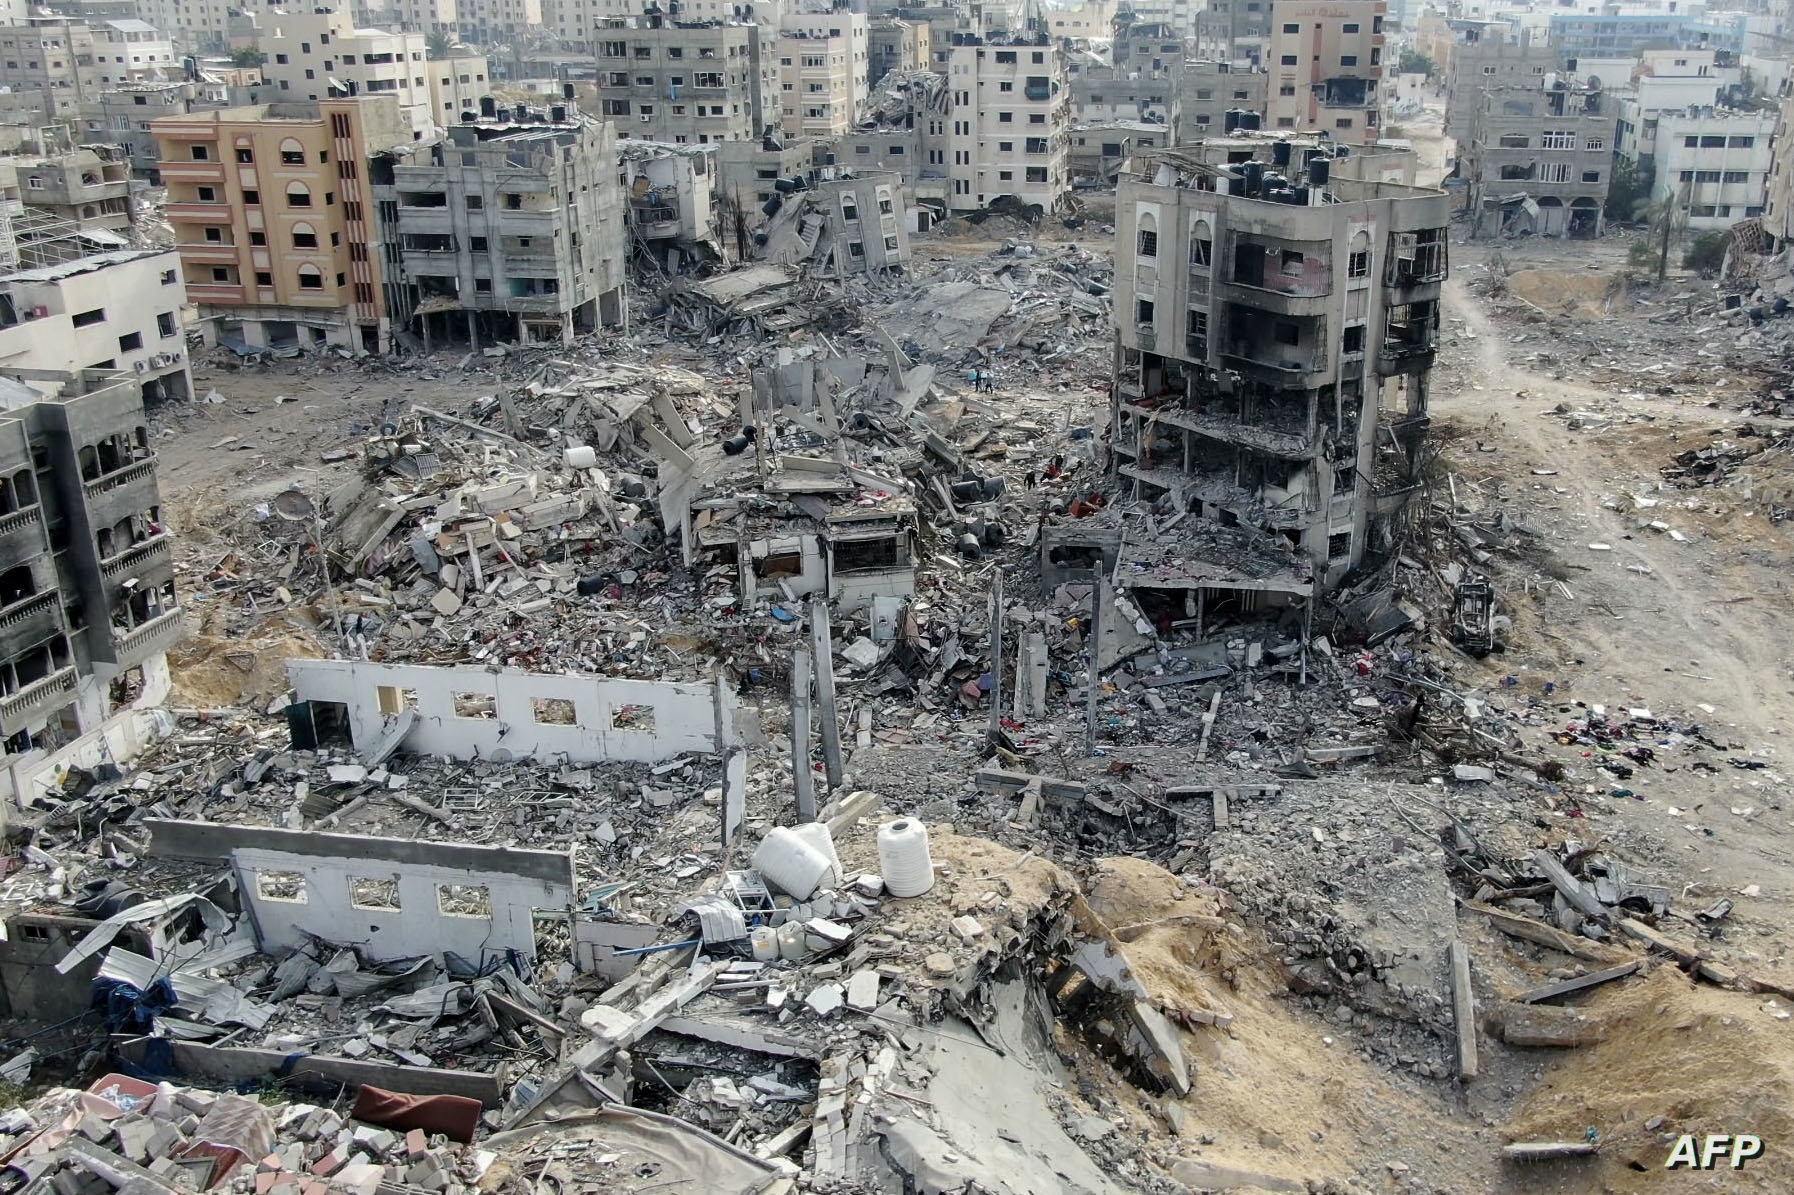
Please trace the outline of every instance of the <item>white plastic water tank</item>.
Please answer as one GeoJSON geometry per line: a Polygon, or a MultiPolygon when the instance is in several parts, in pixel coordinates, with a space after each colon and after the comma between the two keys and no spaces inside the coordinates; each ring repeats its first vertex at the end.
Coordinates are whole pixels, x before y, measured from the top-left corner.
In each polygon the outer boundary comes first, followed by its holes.
{"type": "Polygon", "coordinates": [[[597,455],[594,447],[587,445],[569,446],[564,449],[564,462],[567,467],[573,469],[587,469],[594,468],[597,463],[597,455]]]}
{"type": "Polygon", "coordinates": [[[789,828],[776,827],[764,837],[751,862],[769,885],[799,900],[805,900],[813,894],[833,868],[830,859],[822,851],[789,828]]]}
{"type": "Polygon", "coordinates": [[[844,880],[843,868],[827,822],[816,821],[791,827],[792,831],[810,845],[818,850],[829,860],[832,874],[823,878],[818,887],[837,888],[844,880]]]}
{"type": "Polygon", "coordinates": [[[877,838],[878,852],[885,889],[890,895],[902,898],[919,896],[932,888],[934,878],[926,828],[921,822],[913,818],[904,818],[880,826],[877,838]]]}

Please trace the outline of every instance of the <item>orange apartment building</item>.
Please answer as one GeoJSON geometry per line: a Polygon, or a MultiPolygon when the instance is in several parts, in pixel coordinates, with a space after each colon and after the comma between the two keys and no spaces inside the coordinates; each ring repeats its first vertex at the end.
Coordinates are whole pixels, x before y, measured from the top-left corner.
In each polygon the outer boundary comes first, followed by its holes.
{"type": "Polygon", "coordinates": [[[391,347],[392,330],[386,315],[377,217],[367,176],[368,155],[412,142],[412,130],[393,96],[360,96],[289,104],[266,104],[164,117],[151,123],[167,193],[166,217],[174,227],[188,298],[197,305],[205,340],[241,349],[343,347],[358,352],[385,352],[391,347]]]}

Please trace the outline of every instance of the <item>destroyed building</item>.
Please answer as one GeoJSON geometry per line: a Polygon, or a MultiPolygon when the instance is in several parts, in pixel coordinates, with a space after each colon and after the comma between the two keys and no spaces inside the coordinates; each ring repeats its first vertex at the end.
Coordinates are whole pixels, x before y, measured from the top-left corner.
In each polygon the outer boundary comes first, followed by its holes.
{"type": "Polygon", "coordinates": [[[1493,35],[1451,44],[1449,64],[1446,68],[1446,105],[1443,120],[1443,134],[1458,139],[1461,148],[1467,146],[1473,136],[1476,117],[1482,106],[1484,92],[1492,88],[1531,88],[1547,73],[1555,72],[1559,66],[1557,49],[1540,41],[1517,42],[1493,35]]]}
{"type": "Polygon", "coordinates": [[[1460,172],[1468,179],[1472,237],[1526,233],[1545,236],[1596,237],[1603,230],[1603,208],[1611,181],[1616,120],[1598,84],[1579,82],[1574,76],[1552,73],[1522,84],[1482,89],[1467,137],[1460,143],[1460,172]]]}
{"type": "Polygon", "coordinates": [[[7,796],[28,802],[42,785],[56,782],[72,760],[87,766],[101,757],[128,758],[138,744],[136,728],[114,726],[114,715],[160,705],[169,690],[166,652],[182,635],[182,611],[175,592],[171,538],[161,512],[156,457],[150,446],[140,387],[133,374],[28,372],[32,385],[6,380],[0,424],[0,506],[0,629],[4,634],[0,672],[0,733],[4,734],[7,796]]]}
{"type": "Polygon", "coordinates": [[[631,141],[618,144],[629,231],[631,252],[643,254],[657,271],[671,276],[704,261],[717,261],[723,256],[713,230],[713,196],[717,188],[719,152],[722,146],[667,146],[656,143],[631,141]]]}
{"type": "Polygon", "coordinates": [[[435,141],[399,145],[372,165],[371,182],[397,266],[389,275],[386,297],[396,327],[414,330],[427,348],[439,340],[464,340],[476,346],[502,341],[571,341],[575,333],[624,322],[625,229],[614,125],[582,115],[568,98],[544,112],[521,104],[503,111],[487,96],[478,120],[464,120],[435,141]]]}
{"type": "Polygon", "coordinates": [[[1372,551],[1418,481],[1447,252],[1448,200],[1436,189],[1334,177],[1329,152],[1281,141],[1253,146],[1248,159],[1226,142],[1142,156],[1122,175],[1117,199],[1116,375],[1110,449],[1120,484],[1137,496],[1160,498],[1173,510],[1264,529],[1298,547],[1325,584],[1333,582],[1372,551]]]}
{"type": "Polygon", "coordinates": [[[838,279],[853,274],[901,271],[910,259],[908,208],[904,200],[901,176],[893,171],[851,171],[824,168],[831,177],[818,178],[806,188],[783,195],[759,237],[758,257],[790,265],[804,264],[809,272],[838,279]]]}
{"type": "Polygon", "coordinates": [[[1153,73],[1132,73],[1120,67],[1091,66],[1080,71],[1070,79],[1072,118],[1077,125],[1086,126],[1126,121],[1165,125],[1165,145],[1173,144],[1180,138],[1181,96],[1178,78],[1168,71],[1153,73]]]}

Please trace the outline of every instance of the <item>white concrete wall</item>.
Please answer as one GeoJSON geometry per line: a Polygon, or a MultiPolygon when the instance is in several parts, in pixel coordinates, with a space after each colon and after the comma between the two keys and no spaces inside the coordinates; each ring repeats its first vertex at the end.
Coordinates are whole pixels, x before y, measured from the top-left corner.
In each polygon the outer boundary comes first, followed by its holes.
{"type": "MultiPolygon", "coordinates": [[[[169,687],[169,674],[165,655],[144,662],[144,690],[136,705],[118,711],[52,754],[31,753],[9,759],[0,780],[11,803],[21,808],[60,787],[72,768],[91,769],[105,763],[124,764],[173,730],[173,719],[157,707],[166,699],[169,687]]],[[[103,685],[90,677],[83,680],[84,693],[80,713],[84,723],[91,716],[97,716],[104,703],[103,685]]],[[[0,826],[4,825],[5,804],[0,802],[0,826]]]]}
{"type": "Polygon", "coordinates": [[[457,759],[488,758],[501,749],[515,757],[541,760],[658,762],[688,752],[713,753],[726,748],[733,736],[733,692],[710,683],[673,683],[487,669],[378,664],[364,661],[292,660],[287,671],[299,699],[346,704],[353,741],[362,748],[379,738],[388,714],[415,707],[419,721],[404,743],[405,750],[457,759]],[[537,721],[538,714],[553,715],[539,703],[557,700],[573,703],[573,726],[537,721]],[[490,716],[457,716],[457,694],[490,697],[490,716]],[[650,728],[644,710],[653,711],[650,728]],[[383,711],[381,689],[389,700],[383,711]]]}
{"type": "Polygon", "coordinates": [[[571,903],[571,886],[507,873],[366,859],[352,860],[249,848],[232,852],[241,892],[247,897],[263,951],[306,945],[308,931],[336,942],[357,944],[375,959],[395,959],[450,950],[477,964],[509,948],[535,959],[534,910],[565,910],[571,903]],[[491,915],[474,916],[443,912],[439,895],[443,885],[484,888],[491,915]],[[350,881],[359,878],[397,881],[398,909],[365,907],[352,903],[350,881]],[[258,885],[258,872],[296,873],[304,878],[301,900],[269,899],[258,885]]]}

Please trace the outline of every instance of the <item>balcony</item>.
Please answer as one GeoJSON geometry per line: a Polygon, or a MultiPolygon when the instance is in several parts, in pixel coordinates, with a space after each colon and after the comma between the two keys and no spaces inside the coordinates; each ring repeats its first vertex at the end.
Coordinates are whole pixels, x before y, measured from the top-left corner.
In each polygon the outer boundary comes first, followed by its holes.
{"type": "Polygon", "coordinates": [[[1311,422],[1306,425],[1298,419],[1242,419],[1234,412],[1218,409],[1203,410],[1172,406],[1152,408],[1124,402],[1121,409],[1145,421],[1153,421],[1162,426],[1173,427],[1207,437],[1256,449],[1269,455],[1296,460],[1306,460],[1316,455],[1314,429],[1311,422]]]}
{"type": "Polygon", "coordinates": [[[182,636],[183,611],[177,607],[127,631],[113,630],[113,641],[116,666],[122,669],[133,667],[177,642],[182,636]]]}
{"type": "Polygon", "coordinates": [[[0,517],[0,559],[12,562],[22,562],[48,551],[42,508],[35,504],[0,517]]]}
{"type": "Polygon", "coordinates": [[[244,302],[244,287],[237,283],[207,283],[187,282],[185,288],[188,299],[200,303],[227,303],[240,304],[244,302]]]}
{"type": "Polygon", "coordinates": [[[37,643],[65,629],[59,592],[53,589],[29,596],[0,609],[0,637],[13,644],[26,644],[37,643]]]}
{"type": "Polygon", "coordinates": [[[231,209],[228,204],[218,201],[206,202],[182,201],[167,203],[164,208],[165,217],[172,222],[182,221],[215,224],[230,224],[231,209]]]}
{"type": "Polygon", "coordinates": [[[502,235],[551,236],[560,220],[558,208],[538,209],[505,209],[498,212],[498,229],[502,235]]]}
{"type": "Polygon", "coordinates": [[[84,488],[87,500],[91,503],[126,488],[148,482],[153,488],[156,476],[156,460],[153,456],[124,467],[85,483],[84,488]]]}
{"type": "Polygon", "coordinates": [[[10,695],[0,699],[0,729],[9,735],[28,728],[34,722],[54,710],[69,704],[75,699],[78,683],[76,668],[70,666],[62,668],[10,695]]]}
{"type": "Polygon", "coordinates": [[[210,242],[192,242],[188,243],[178,243],[175,247],[184,260],[203,263],[235,264],[237,260],[237,246],[232,243],[210,242]]]}
{"type": "Polygon", "coordinates": [[[186,182],[202,184],[223,184],[225,180],[225,169],[222,163],[206,161],[176,161],[158,163],[157,170],[165,182],[186,182]]]}
{"type": "Polygon", "coordinates": [[[159,533],[145,541],[127,548],[101,561],[101,571],[108,581],[142,572],[153,567],[172,566],[172,539],[167,533],[159,533]]]}
{"type": "Polygon", "coordinates": [[[558,293],[540,294],[506,295],[502,297],[503,309],[510,311],[529,313],[560,313],[573,305],[565,295],[558,293]]]}

